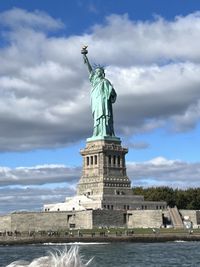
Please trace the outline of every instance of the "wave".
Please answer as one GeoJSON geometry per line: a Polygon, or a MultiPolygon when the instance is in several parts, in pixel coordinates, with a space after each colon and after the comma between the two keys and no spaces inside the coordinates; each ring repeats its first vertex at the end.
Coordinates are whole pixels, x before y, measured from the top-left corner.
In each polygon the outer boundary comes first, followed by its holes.
{"type": "Polygon", "coordinates": [[[173,242],[180,243],[184,243],[189,241],[180,240],[176,240],[173,242]]]}
{"type": "Polygon", "coordinates": [[[79,245],[102,245],[109,244],[109,242],[78,242],[62,243],[54,243],[51,242],[47,243],[42,243],[42,245],[47,246],[61,246],[72,245],[70,246],[79,245]]]}
{"type": "Polygon", "coordinates": [[[78,246],[72,246],[68,251],[66,246],[63,251],[57,250],[53,253],[54,252],[48,252],[51,254],[48,256],[41,257],[35,259],[31,262],[21,260],[13,262],[5,267],[55,267],[84,267],[89,266],[90,262],[91,264],[92,259],[91,258],[88,262],[84,262],[82,255],[80,255],[78,246]]]}

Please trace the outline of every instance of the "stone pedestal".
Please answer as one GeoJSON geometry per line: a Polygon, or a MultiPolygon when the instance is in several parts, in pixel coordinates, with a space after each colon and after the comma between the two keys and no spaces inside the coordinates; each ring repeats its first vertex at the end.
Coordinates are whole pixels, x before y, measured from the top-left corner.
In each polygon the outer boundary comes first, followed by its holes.
{"type": "Polygon", "coordinates": [[[129,150],[121,146],[121,142],[119,138],[115,137],[105,137],[107,138],[92,140],[88,138],[85,149],[81,150],[80,152],[83,158],[82,176],[81,177],[77,187],[77,195],[71,198],[67,198],[64,203],[48,204],[44,206],[44,211],[70,211],[99,210],[120,210],[124,212],[130,210],[165,209],[167,203],[163,202],[144,201],[144,197],[141,195],[134,195],[131,187],[131,183],[126,172],[126,165],[125,156],[129,150]]]}
{"type": "Polygon", "coordinates": [[[105,195],[132,195],[131,183],[126,173],[125,155],[128,151],[128,149],[122,147],[120,139],[116,139],[90,141],[86,143],[86,148],[80,151],[83,158],[83,162],[82,175],[78,185],[77,194],[80,195],[84,194],[90,196],[98,195],[103,197],[105,195]]]}

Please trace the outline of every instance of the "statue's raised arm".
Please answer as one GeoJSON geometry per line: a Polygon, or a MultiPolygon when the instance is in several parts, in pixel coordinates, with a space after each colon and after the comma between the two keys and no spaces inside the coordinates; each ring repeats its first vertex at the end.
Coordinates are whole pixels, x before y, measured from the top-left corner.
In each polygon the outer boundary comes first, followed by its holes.
{"type": "Polygon", "coordinates": [[[83,46],[81,52],[83,55],[84,62],[87,66],[90,74],[89,79],[92,87],[91,94],[91,105],[94,125],[93,128],[93,136],[89,140],[101,140],[105,138],[115,138],[113,123],[113,116],[112,105],[115,101],[117,96],[115,91],[112,85],[109,80],[105,78],[104,68],[100,66],[97,66],[93,68],[91,66],[87,56],[88,51],[87,50],[87,46],[83,46]]]}
{"type": "Polygon", "coordinates": [[[83,55],[84,63],[87,65],[89,73],[91,73],[93,69],[92,68],[88,58],[87,55],[88,52],[87,49],[88,46],[83,46],[81,52],[83,55]]]}

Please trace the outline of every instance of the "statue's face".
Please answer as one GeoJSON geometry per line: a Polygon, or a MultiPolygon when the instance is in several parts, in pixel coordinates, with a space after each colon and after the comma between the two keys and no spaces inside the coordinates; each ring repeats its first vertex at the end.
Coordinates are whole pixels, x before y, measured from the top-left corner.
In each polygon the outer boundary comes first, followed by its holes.
{"type": "Polygon", "coordinates": [[[105,74],[103,69],[99,68],[98,67],[95,71],[95,73],[98,77],[103,78],[105,77],[105,74]]]}

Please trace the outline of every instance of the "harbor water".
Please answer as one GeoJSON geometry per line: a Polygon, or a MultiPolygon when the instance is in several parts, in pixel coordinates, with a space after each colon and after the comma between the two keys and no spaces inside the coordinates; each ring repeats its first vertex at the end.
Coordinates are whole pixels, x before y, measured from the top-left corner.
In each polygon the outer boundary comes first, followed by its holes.
{"type": "MultiPolygon", "coordinates": [[[[120,266],[129,267],[133,266],[140,267],[159,267],[178,266],[182,267],[191,266],[195,267],[200,266],[200,242],[185,242],[177,241],[179,242],[147,243],[98,243],[78,244],[81,253],[86,261],[93,257],[94,258],[90,266],[95,267],[116,267],[120,266]]],[[[66,246],[70,247],[69,244],[39,244],[35,245],[29,245],[7,246],[0,246],[0,266],[4,267],[16,260],[26,260],[30,262],[36,258],[48,255],[49,251],[53,251],[57,249],[63,250],[66,246]]]]}

